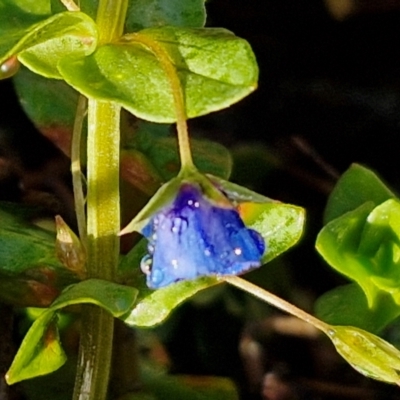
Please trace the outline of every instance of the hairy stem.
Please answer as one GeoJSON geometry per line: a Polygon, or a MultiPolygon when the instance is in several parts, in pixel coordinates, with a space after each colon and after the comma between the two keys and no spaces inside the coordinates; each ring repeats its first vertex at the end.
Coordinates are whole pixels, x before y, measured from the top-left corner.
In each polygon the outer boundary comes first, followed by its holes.
{"type": "MultiPolygon", "coordinates": [[[[118,233],[120,229],[119,173],[120,107],[113,103],[89,98],[88,105],[87,177],[87,274],[89,278],[97,278],[113,281],[117,266],[119,251],[119,242],[118,233]]],[[[80,346],[73,400],[105,400],[107,396],[111,362],[114,321],[112,316],[101,308],[86,305],[82,309],[82,324],[80,346]]],[[[127,8],[127,0],[100,0],[97,18],[100,43],[106,43],[116,39],[122,34],[127,8]]]]}
{"type": "Polygon", "coordinates": [[[177,73],[177,71],[167,52],[155,41],[145,35],[138,33],[134,33],[126,36],[131,40],[135,41],[143,45],[154,54],[162,66],[169,80],[171,86],[177,121],[177,129],[181,164],[183,169],[192,169],[194,168],[187,125],[187,119],[184,95],[181,82],[177,73]]]}

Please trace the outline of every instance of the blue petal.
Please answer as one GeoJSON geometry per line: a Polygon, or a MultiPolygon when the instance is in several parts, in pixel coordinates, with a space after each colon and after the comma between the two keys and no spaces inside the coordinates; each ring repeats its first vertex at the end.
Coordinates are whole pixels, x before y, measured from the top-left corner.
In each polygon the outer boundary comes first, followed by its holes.
{"type": "Polygon", "coordinates": [[[149,253],[142,261],[142,268],[147,275],[147,285],[152,288],[159,288],[180,280],[193,279],[199,276],[212,274],[225,275],[240,274],[251,268],[260,266],[260,259],[265,249],[264,241],[258,233],[250,229],[246,228],[237,211],[233,208],[224,208],[215,206],[202,196],[201,192],[196,186],[185,184],[181,188],[173,204],[156,215],[142,231],[149,241],[148,247],[149,253]]]}

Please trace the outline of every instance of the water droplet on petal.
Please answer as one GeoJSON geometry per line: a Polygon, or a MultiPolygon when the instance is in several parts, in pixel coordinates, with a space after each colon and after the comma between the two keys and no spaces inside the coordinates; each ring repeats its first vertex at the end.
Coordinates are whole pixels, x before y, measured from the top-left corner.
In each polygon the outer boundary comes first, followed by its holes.
{"type": "Polygon", "coordinates": [[[148,254],[143,257],[141,261],[140,266],[141,269],[144,274],[148,275],[151,273],[152,261],[152,257],[148,254]]]}
{"type": "Polygon", "coordinates": [[[239,248],[235,248],[234,251],[235,255],[239,256],[240,255],[242,254],[242,249],[238,247],[239,248]]]}
{"type": "Polygon", "coordinates": [[[178,267],[178,261],[175,259],[173,259],[172,258],[171,263],[174,269],[177,269],[178,267]]]}
{"type": "Polygon", "coordinates": [[[164,277],[164,273],[158,269],[156,270],[154,270],[151,275],[151,286],[155,288],[159,287],[160,283],[163,281],[164,277]]]}
{"type": "Polygon", "coordinates": [[[191,206],[195,203],[194,202],[191,198],[190,201],[189,199],[187,203],[190,207],[191,206]]]}
{"type": "Polygon", "coordinates": [[[208,248],[207,247],[204,251],[205,256],[211,256],[211,250],[208,248]]]}
{"type": "Polygon", "coordinates": [[[200,206],[199,202],[195,201],[197,202],[194,202],[194,206],[195,208],[199,208],[200,206]]]}

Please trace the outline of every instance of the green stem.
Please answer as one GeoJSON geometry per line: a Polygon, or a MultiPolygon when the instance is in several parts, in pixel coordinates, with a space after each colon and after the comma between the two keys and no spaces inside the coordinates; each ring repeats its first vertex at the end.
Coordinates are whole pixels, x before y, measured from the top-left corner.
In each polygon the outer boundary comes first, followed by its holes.
{"type": "MultiPolygon", "coordinates": [[[[119,190],[119,126],[120,108],[112,103],[105,102],[89,99],[88,116],[88,122],[87,205],[87,273],[89,278],[98,278],[108,280],[113,280],[117,266],[119,250],[119,240],[117,235],[120,229],[119,190]]],[[[111,362],[113,330],[113,317],[106,311],[96,307],[84,306],[82,312],[82,330],[76,383],[74,396],[74,400],[102,400],[106,398],[111,362]]]]}
{"type": "Polygon", "coordinates": [[[282,299],[275,295],[237,276],[228,276],[220,279],[255,296],[279,309],[304,321],[312,325],[319,330],[326,334],[331,328],[329,325],[282,299]]]}
{"type": "Polygon", "coordinates": [[[177,71],[167,51],[155,41],[145,35],[139,33],[135,33],[126,36],[127,39],[135,41],[143,45],[154,54],[162,66],[170,82],[174,103],[175,110],[177,121],[177,128],[179,148],[182,170],[186,170],[195,169],[192,157],[189,137],[187,125],[187,119],[184,95],[181,82],[177,73],[177,71]]]}
{"type": "MultiPolygon", "coordinates": [[[[87,272],[88,278],[96,278],[113,281],[118,262],[119,248],[119,240],[118,233],[120,229],[119,173],[120,107],[114,103],[89,99],[88,104],[87,178],[87,272]]],[[[73,400],[106,400],[110,372],[114,323],[113,317],[103,309],[91,306],[83,306],[82,311],[82,324],[80,344],[74,394],[73,400]]],[[[127,7],[127,0],[100,0],[97,19],[100,43],[106,43],[122,36],[127,7]]]]}

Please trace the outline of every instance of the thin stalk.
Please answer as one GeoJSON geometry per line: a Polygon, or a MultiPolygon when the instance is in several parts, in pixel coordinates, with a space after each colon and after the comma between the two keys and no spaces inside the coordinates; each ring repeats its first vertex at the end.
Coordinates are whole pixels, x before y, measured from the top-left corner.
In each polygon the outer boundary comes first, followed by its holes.
{"type": "MultiPolygon", "coordinates": [[[[119,251],[120,209],[119,193],[120,107],[113,103],[89,99],[88,104],[87,178],[87,272],[88,278],[96,278],[113,281],[117,266],[119,251]]],[[[73,400],[106,400],[110,373],[114,322],[113,317],[103,309],[91,306],[83,306],[82,311],[82,326],[76,378],[73,400]]],[[[97,18],[100,42],[103,44],[116,39],[122,35],[127,7],[127,0],[100,0],[97,18]]]]}
{"type": "Polygon", "coordinates": [[[126,37],[137,42],[144,46],[154,54],[162,66],[169,80],[171,87],[177,121],[177,129],[180,157],[182,169],[183,170],[195,169],[193,162],[187,125],[187,119],[184,95],[181,82],[177,73],[177,71],[167,52],[158,43],[144,35],[139,33],[134,33],[126,37]]]}
{"type": "Polygon", "coordinates": [[[308,323],[324,333],[327,334],[331,327],[327,324],[277,296],[237,276],[228,276],[220,279],[236,287],[249,293],[275,307],[308,323]]]}
{"type": "Polygon", "coordinates": [[[81,147],[81,137],[84,120],[87,114],[87,99],[81,95],[78,101],[77,110],[74,124],[71,148],[71,168],[75,206],[78,229],[80,239],[86,251],[87,234],[86,229],[85,198],[83,188],[83,178],[81,166],[81,155],[80,151],[81,147]]]}

